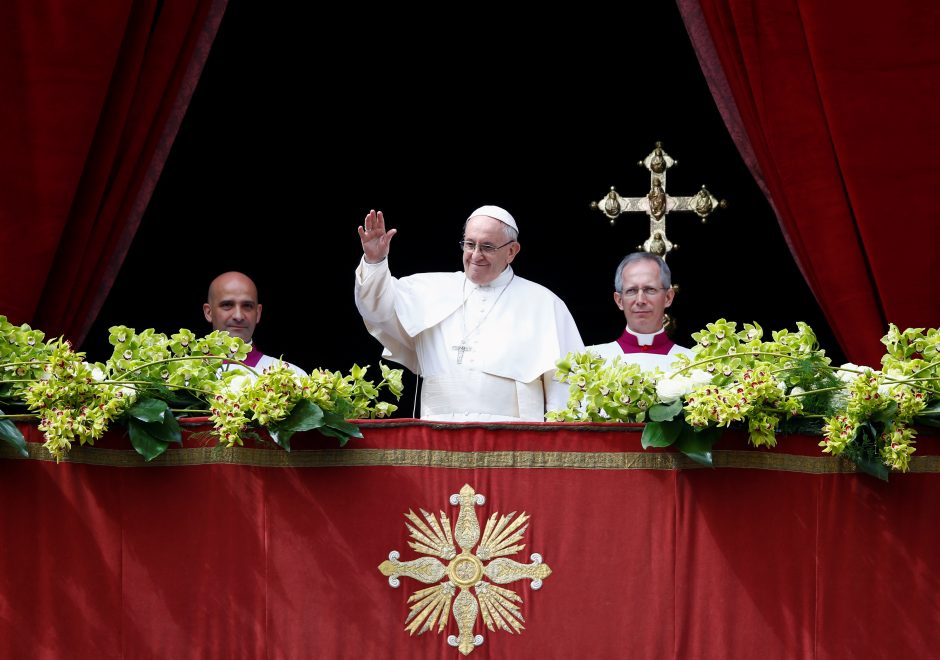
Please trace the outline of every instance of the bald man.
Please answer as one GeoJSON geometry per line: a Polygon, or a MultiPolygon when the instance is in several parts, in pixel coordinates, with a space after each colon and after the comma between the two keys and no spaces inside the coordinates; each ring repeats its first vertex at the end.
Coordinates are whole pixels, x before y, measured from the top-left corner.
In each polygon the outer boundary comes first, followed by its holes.
{"type": "MultiPolygon", "coordinates": [[[[213,280],[208,289],[207,301],[203,306],[204,316],[215,330],[223,330],[251,344],[251,351],[245,359],[245,364],[259,372],[266,368],[277,364],[282,360],[262,354],[255,346],[252,341],[255,328],[261,317],[262,306],[258,301],[257,287],[250,278],[242,273],[232,271],[221,274],[213,280]]],[[[292,364],[285,362],[283,363],[299,375],[307,375],[304,371],[292,364]]]]}

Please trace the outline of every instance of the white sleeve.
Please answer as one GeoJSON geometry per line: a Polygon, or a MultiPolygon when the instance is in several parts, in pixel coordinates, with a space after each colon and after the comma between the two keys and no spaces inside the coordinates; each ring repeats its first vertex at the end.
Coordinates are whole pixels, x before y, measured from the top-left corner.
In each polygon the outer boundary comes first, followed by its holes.
{"type": "Polygon", "coordinates": [[[355,282],[355,300],[357,308],[370,334],[377,339],[386,348],[382,356],[400,363],[414,372],[419,373],[417,356],[414,338],[410,337],[401,325],[395,310],[396,285],[398,281],[390,275],[387,259],[375,264],[368,264],[363,257],[356,271],[355,282]]]}

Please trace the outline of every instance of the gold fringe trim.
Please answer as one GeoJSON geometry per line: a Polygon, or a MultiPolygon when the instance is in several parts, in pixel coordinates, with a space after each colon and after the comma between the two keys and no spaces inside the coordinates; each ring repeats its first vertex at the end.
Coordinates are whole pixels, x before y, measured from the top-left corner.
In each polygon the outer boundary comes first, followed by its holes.
{"type": "MultiPolygon", "coordinates": [[[[679,452],[616,452],[496,451],[466,452],[444,450],[351,448],[320,450],[297,450],[288,453],[279,449],[268,449],[212,447],[172,449],[148,463],[134,451],[75,446],[62,462],[113,467],[166,467],[221,464],[282,468],[311,467],[323,468],[379,466],[402,467],[430,467],[460,469],[531,469],[550,468],[596,470],[666,470],[707,469],[679,452]]],[[[715,450],[713,454],[714,468],[754,469],[815,474],[857,473],[851,461],[837,457],[792,455],[758,451],[715,450]]],[[[45,461],[55,460],[43,446],[37,443],[28,443],[29,458],[25,459],[8,446],[0,447],[0,458],[45,461]]],[[[940,456],[913,456],[910,465],[910,473],[940,473],[940,456]]]]}

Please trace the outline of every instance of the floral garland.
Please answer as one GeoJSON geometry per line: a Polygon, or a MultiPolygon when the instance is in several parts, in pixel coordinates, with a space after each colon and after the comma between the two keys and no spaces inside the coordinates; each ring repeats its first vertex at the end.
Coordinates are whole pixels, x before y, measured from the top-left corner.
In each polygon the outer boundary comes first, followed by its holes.
{"type": "MultiPolygon", "coordinates": [[[[568,408],[547,413],[549,421],[611,421],[644,422],[643,447],[673,446],[701,463],[711,464],[711,449],[725,427],[746,427],[753,446],[775,446],[780,431],[820,432],[822,452],[848,457],[862,470],[886,479],[889,470],[907,471],[916,446],[916,425],[940,426],[940,329],[899,329],[892,324],[882,342],[887,350],[880,370],[848,364],[833,368],[808,324],[797,322],[797,331],[777,330],[767,342],[759,324],[747,324],[738,332],[735,323],[720,319],[694,335],[693,356],[678,355],[670,372],[643,372],[637,365],[603,359],[591,353],[570,354],[558,362],[557,379],[569,384],[568,408]]],[[[221,445],[233,446],[263,427],[278,445],[289,451],[292,433],[315,429],[344,443],[361,434],[350,419],[389,417],[398,406],[377,399],[383,389],[400,399],[402,371],[380,364],[382,379],[378,384],[366,379],[367,367],[354,366],[348,375],[319,369],[302,378],[281,363],[259,374],[243,363],[250,347],[239,338],[215,331],[201,338],[185,328],[168,337],[149,328],[139,333],[122,325],[110,328],[111,358],[104,363],[90,363],[63,338],[45,342],[43,333],[24,324],[16,327],[0,315],[0,404],[29,411],[0,415],[0,438],[26,455],[25,439],[11,420],[38,418],[48,452],[61,461],[74,444],[94,444],[115,421],[127,425],[132,446],[149,461],[180,440],[179,416],[208,414],[221,445]],[[222,371],[225,362],[240,367],[222,371]]]]}
{"type": "Polygon", "coordinates": [[[11,420],[37,418],[45,439],[44,447],[58,460],[66,457],[74,442],[93,445],[115,421],[127,424],[132,446],[149,461],[164,452],[170,444],[183,441],[177,418],[187,415],[209,415],[221,445],[241,445],[243,435],[252,433],[251,429],[264,427],[277,444],[289,451],[293,432],[316,429],[345,443],[352,437],[361,437],[357,426],[345,420],[391,416],[398,406],[377,399],[383,389],[400,399],[402,371],[380,364],[382,379],[378,384],[365,379],[368,367],[354,366],[349,374],[319,370],[301,378],[282,362],[259,373],[243,363],[251,347],[242,340],[218,330],[200,338],[186,328],[168,337],[149,328],[140,333],[123,325],[110,328],[111,358],[104,363],[90,363],[63,338],[44,343],[44,334],[25,325],[16,326],[0,315],[0,404],[24,408],[30,412],[0,415],[0,440],[12,445],[23,455],[27,455],[25,440],[11,420]],[[235,368],[221,370],[226,362],[235,368]]]}
{"type": "Polygon", "coordinates": [[[549,412],[548,420],[646,422],[642,438],[643,447],[674,446],[699,462],[711,465],[711,449],[723,429],[734,425],[746,428],[753,446],[775,446],[778,431],[820,432],[822,452],[849,457],[861,470],[886,479],[889,470],[907,471],[915,448],[915,425],[940,426],[940,329],[899,329],[892,324],[882,342],[887,348],[880,371],[851,364],[832,367],[809,325],[797,322],[797,332],[772,331],[772,341],[764,341],[763,329],[757,324],[747,324],[738,332],[735,323],[720,319],[692,336],[697,343],[691,357],[679,354],[670,372],[642,372],[638,366],[615,359],[611,364],[591,353],[570,354],[558,362],[557,378],[571,387],[567,409],[549,412]]]}

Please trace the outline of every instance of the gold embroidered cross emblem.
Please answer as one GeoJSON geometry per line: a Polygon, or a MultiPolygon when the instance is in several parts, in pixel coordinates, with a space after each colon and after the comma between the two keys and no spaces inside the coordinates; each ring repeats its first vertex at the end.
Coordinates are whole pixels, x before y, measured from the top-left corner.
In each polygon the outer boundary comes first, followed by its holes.
{"type": "Polygon", "coordinates": [[[473,636],[473,626],[479,615],[490,631],[522,632],[524,621],[520,611],[521,597],[512,590],[498,586],[523,579],[531,579],[531,589],[537,590],[552,571],[539,554],[531,554],[531,564],[522,564],[504,557],[520,552],[525,546],[520,543],[529,519],[525,512],[514,520],[515,512],[500,517],[495,511],[487,521],[481,537],[480,525],[473,507],[485,504],[485,498],[465,484],[458,494],[451,495],[450,503],[461,507],[452,533],[447,515],[441,510],[439,519],[421,509],[422,519],[412,511],[404,515],[411,524],[406,524],[412,539],[408,544],[415,551],[426,556],[410,561],[400,561],[398,552],[394,550],[378,568],[394,588],[400,585],[399,577],[406,576],[427,584],[438,582],[435,586],[416,591],[409,599],[410,609],[405,628],[410,634],[421,634],[437,626],[439,634],[445,628],[452,609],[460,635],[450,635],[447,641],[466,656],[483,643],[482,635],[473,636]]]}

